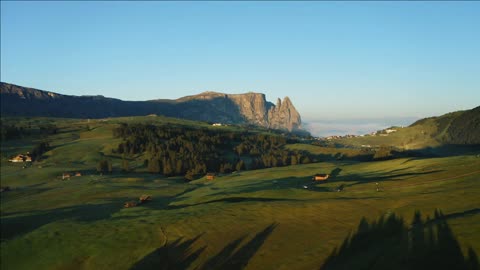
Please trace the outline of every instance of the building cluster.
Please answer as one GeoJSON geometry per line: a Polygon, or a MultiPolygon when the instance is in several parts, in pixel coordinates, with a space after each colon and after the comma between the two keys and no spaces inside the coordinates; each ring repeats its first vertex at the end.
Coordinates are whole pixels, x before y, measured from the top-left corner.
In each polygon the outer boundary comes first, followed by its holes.
{"type": "Polygon", "coordinates": [[[346,135],[341,136],[339,135],[335,135],[326,137],[323,139],[330,140],[343,139],[348,138],[352,138],[361,137],[364,135],[358,135],[348,134],[346,135]]]}
{"type": "Polygon", "coordinates": [[[28,152],[27,154],[23,155],[25,154],[19,154],[15,156],[8,160],[11,162],[32,162],[32,158],[29,154],[28,152]]]}

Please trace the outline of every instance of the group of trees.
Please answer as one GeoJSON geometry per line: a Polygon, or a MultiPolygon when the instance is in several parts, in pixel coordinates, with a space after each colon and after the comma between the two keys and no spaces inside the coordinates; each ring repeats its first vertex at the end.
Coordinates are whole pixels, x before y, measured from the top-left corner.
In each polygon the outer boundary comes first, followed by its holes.
{"type": "Polygon", "coordinates": [[[12,125],[2,123],[0,127],[1,135],[1,139],[2,141],[17,138],[25,135],[26,131],[25,128],[16,126],[17,125],[11,124],[12,125]]]}
{"type": "Polygon", "coordinates": [[[28,125],[21,125],[11,124],[0,122],[0,126],[1,138],[2,141],[7,140],[16,139],[31,135],[39,135],[44,136],[58,133],[58,127],[53,124],[42,124],[37,126],[33,126],[29,123],[28,125]]]}
{"type": "Polygon", "coordinates": [[[40,159],[41,156],[50,149],[50,147],[49,143],[45,141],[46,142],[41,142],[34,147],[31,152],[31,155],[32,159],[36,160],[40,159]]]}
{"type": "Polygon", "coordinates": [[[100,160],[97,164],[97,168],[96,166],[97,172],[104,174],[102,173],[111,173],[112,171],[113,170],[111,161],[105,160],[100,160]]]}
{"type": "Polygon", "coordinates": [[[190,180],[207,172],[213,172],[228,173],[233,171],[283,166],[311,162],[312,158],[307,153],[298,151],[290,151],[283,148],[288,141],[284,136],[249,132],[222,131],[179,126],[159,126],[144,124],[122,124],[114,131],[114,135],[122,139],[115,152],[119,154],[127,155],[146,154],[145,164],[150,172],[163,174],[168,176],[183,175],[190,180]]]}

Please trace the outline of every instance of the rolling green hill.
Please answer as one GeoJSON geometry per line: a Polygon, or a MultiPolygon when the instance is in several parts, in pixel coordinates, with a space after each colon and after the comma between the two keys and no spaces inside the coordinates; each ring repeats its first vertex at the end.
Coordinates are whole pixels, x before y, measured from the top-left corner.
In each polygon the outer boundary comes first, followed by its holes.
{"type": "MultiPolygon", "coordinates": [[[[392,269],[391,256],[377,250],[388,250],[396,236],[387,241],[369,241],[368,256],[360,255],[353,248],[360,242],[353,240],[342,250],[341,245],[349,234],[354,237],[361,219],[365,217],[374,235],[377,230],[384,233],[383,227],[370,225],[381,217],[403,226],[399,231],[410,235],[415,211],[420,211],[425,222],[425,233],[431,224],[441,224],[433,230],[449,228],[454,257],[469,264],[472,253],[480,253],[480,181],[480,158],[473,154],[427,158],[405,158],[370,162],[330,159],[323,162],[221,174],[213,180],[199,179],[188,183],[182,178],[147,173],[141,154],[128,157],[132,172],[122,173],[122,156],[111,152],[122,140],[113,136],[113,130],[123,122],[180,125],[212,129],[216,128],[203,123],[162,117],[127,117],[97,120],[36,118],[3,118],[2,123],[25,127],[31,133],[1,142],[1,185],[10,187],[11,191],[1,192],[1,241],[0,245],[1,269],[275,269],[340,269],[354,265],[377,263],[377,269],[392,269]],[[45,140],[49,141],[51,148],[42,158],[28,165],[7,162],[11,155],[30,151],[36,144],[45,140]],[[109,159],[113,165],[113,173],[100,175],[95,170],[98,160],[109,159]],[[133,208],[123,208],[123,202],[137,199],[143,194],[151,195],[152,201],[133,208]],[[312,183],[311,176],[318,173],[327,173],[332,176],[325,183],[312,183]],[[62,181],[61,177],[64,172],[81,172],[81,176],[62,181]],[[331,263],[336,258],[346,258],[347,266],[331,263]],[[435,209],[442,209],[443,216],[434,216],[435,209]],[[44,128],[46,124],[55,125],[56,131],[44,128]]],[[[434,119],[421,123],[405,128],[405,135],[428,127],[439,130],[434,119]]],[[[230,126],[218,128],[241,132],[245,128],[230,126]]],[[[356,154],[348,150],[342,150],[344,155],[356,154]]],[[[449,125],[455,125],[455,119],[462,119],[456,116],[449,125]]]]}
{"type": "Polygon", "coordinates": [[[459,146],[468,145],[480,145],[480,106],[470,110],[450,113],[441,116],[422,119],[407,127],[393,127],[394,132],[388,134],[385,132],[377,132],[377,135],[367,135],[360,137],[339,139],[333,141],[338,144],[357,147],[366,147],[393,146],[397,148],[406,150],[432,148],[436,148],[448,145],[455,145],[459,146]]]}

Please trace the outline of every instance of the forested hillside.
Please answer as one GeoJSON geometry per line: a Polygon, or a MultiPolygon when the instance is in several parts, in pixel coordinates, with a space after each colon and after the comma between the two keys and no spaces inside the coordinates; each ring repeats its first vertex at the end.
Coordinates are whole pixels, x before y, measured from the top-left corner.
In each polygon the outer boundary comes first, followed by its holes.
{"type": "Polygon", "coordinates": [[[114,136],[123,139],[114,152],[124,155],[131,155],[144,154],[145,162],[150,172],[163,174],[168,176],[179,175],[184,175],[190,180],[207,172],[213,172],[228,173],[233,171],[246,170],[310,163],[312,158],[304,151],[292,151],[283,147],[288,143],[293,143],[297,141],[284,136],[270,134],[213,130],[205,128],[201,129],[182,126],[177,127],[166,125],[158,126],[146,124],[124,124],[114,130],[114,136]]]}

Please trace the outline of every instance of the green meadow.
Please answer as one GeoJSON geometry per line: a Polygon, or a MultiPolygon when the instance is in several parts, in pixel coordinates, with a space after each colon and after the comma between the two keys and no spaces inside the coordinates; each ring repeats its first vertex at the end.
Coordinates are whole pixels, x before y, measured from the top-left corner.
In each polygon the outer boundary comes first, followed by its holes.
{"type": "MultiPolygon", "coordinates": [[[[199,179],[187,183],[182,177],[167,177],[157,174],[148,174],[141,156],[128,157],[132,172],[121,172],[122,157],[111,153],[120,141],[112,136],[112,130],[121,122],[142,122],[215,128],[203,123],[160,117],[126,117],[100,120],[73,119],[11,118],[1,120],[36,126],[42,121],[56,124],[59,132],[43,137],[33,135],[1,142],[1,187],[9,186],[11,190],[1,194],[1,269],[320,269],[334,249],[339,247],[347,236],[356,231],[362,217],[370,221],[393,214],[403,217],[406,225],[411,223],[415,211],[420,211],[423,217],[433,218],[434,211],[440,208],[465,257],[470,247],[478,254],[480,250],[480,153],[461,154],[438,157],[413,157],[369,162],[329,159],[315,163],[248,171],[241,171],[220,175],[213,180],[199,179]],[[7,162],[11,156],[29,151],[37,143],[47,139],[52,147],[40,160],[27,165],[7,162]],[[94,170],[101,159],[109,159],[113,165],[113,173],[101,175],[94,170]],[[150,195],[153,201],[131,208],[123,208],[124,202],[138,199],[143,194],[150,195]],[[319,183],[312,182],[312,176],[318,172],[332,175],[327,181],[319,183]],[[82,173],[65,181],[61,179],[64,172],[82,173]]],[[[338,153],[355,156],[354,150],[338,150],[309,145],[295,144],[287,147],[335,157],[338,153]]],[[[368,137],[352,139],[353,144],[379,144],[398,143],[401,130],[379,143],[368,137]]],[[[408,129],[408,136],[425,136],[408,129]]],[[[242,131],[241,127],[221,127],[219,128],[242,131]]],[[[388,243],[378,242],[379,247],[388,243]]]]}

